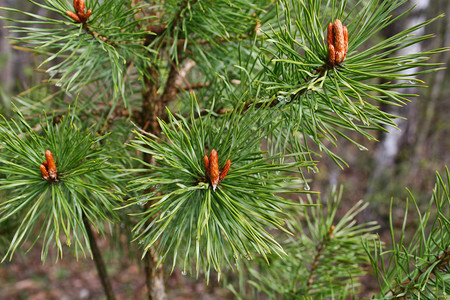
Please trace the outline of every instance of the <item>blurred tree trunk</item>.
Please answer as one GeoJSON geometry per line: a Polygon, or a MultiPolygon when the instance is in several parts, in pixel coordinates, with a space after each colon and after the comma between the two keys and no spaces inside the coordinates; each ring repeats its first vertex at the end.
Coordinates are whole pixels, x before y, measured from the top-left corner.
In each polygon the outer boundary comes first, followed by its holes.
{"type": "Polygon", "coordinates": [[[7,31],[4,27],[4,22],[0,19],[0,101],[1,109],[8,107],[9,102],[8,96],[11,92],[12,88],[13,76],[12,78],[13,68],[14,64],[12,63],[11,54],[11,48],[6,39],[7,31]]]}
{"type": "MultiPolygon", "coordinates": [[[[389,180],[399,172],[399,165],[404,158],[399,158],[404,149],[409,149],[416,144],[416,139],[418,135],[418,125],[419,121],[418,112],[420,108],[419,102],[423,101],[423,97],[418,97],[406,106],[400,107],[388,106],[385,110],[390,113],[402,117],[395,120],[399,129],[385,128],[391,132],[381,134],[380,141],[376,147],[374,155],[374,169],[369,179],[367,193],[368,198],[378,190],[389,183],[389,180]]],[[[391,36],[398,32],[416,25],[423,22],[428,18],[427,11],[430,4],[430,0],[415,0],[407,2],[409,7],[416,6],[415,10],[400,22],[396,22],[384,33],[388,36],[391,36]]],[[[424,51],[422,44],[416,44],[395,52],[394,56],[424,51]]],[[[412,87],[410,88],[405,88],[400,92],[420,95],[421,89],[412,87]]],[[[422,28],[413,33],[417,35],[423,35],[426,31],[422,28]]],[[[409,69],[407,73],[416,73],[419,69],[409,69]]]]}
{"type": "MultiPolygon", "coordinates": [[[[6,38],[8,36],[16,36],[19,34],[9,32],[4,26],[4,22],[0,19],[0,100],[1,110],[8,110],[11,100],[9,95],[14,95],[22,91],[28,87],[29,81],[29,76],[27,76],[27,72],[33,65],[33,58],[29,52],[15,50],[6,38]]],[[[49,11],[38,7],[26,0],[0,0],[0,6],[4,6],[14,8],[20,8],[27,11],[43,15],[47,15],[49,11]]],[[[1,10],[2,16],[8,17],[8,15],[12,13],[1,10]]]]}
{"type": "MultiPolygon", "coordinates": [[[[421,107],[419,116],[420,122],[420,129],[418,133],[417,142],[414,148],[413,159],[419,161],[427,157],[436,158],[441,162],[441,168],[445,164],[449,164],[448,156],[442,155],[450,149],[450,130],[447,124],[450,117],[450,86],[444,83],[450,82],[450,74],[447,68],[438,72],[430,74],[427,80],[431,87],[427,92],[425,101],[420,102],[421,107]]],[[[426,45],[426,49],[433,47],[437,48],[450,46],[450,22],[448,18],[450,14],[450,3],[446,0],[438,0],[433,2],[433,5],[427,10],[429,18],[445,11],[446,16],[442,22],[437,22],[429,27],[426,33],[431,33],[437,36],[433,44],[426,45]]],[[[448,67],[450,64],[450,52],[448,51],[434,55],[433,61],[444,63],[443,67],[448,67]]]]}

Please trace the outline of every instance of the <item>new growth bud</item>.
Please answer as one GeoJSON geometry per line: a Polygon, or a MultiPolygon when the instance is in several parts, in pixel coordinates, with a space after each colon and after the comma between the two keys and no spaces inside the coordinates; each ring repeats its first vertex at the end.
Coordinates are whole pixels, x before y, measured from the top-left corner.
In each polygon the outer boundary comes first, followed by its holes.
{"type": "Polygon", "coordinates": [[[57,171],[55,162],[51,151],[47,150],[45,152],[46,161],[45,161],[40,165],[40,169],[41,173],[43,179],[50,182],[56,182],[58,181],[57,176],[57,171]]]}
{"type": "Polygon", "coordinates": [[[348,31],[346,27],[342,25],[342,23],[339,19],[335,19],[334,23],[329,23],[327,30],[327,36],[328,56],[328,60],[331,65],[338,65],[342,63],[346,56],[348,49],[348,31]]]}
{"type": "Polygon", "coordinates": [[[92,13],[92,9],[85,10],[85,0],[73,0],[73,4],[75,12],[76,13],[74,13],[70,11],[66,11],[66,14],[70,17],[76,22],[85,24],[92,13]]]}
{"type": "Polygon", "coordinates": [[[224,167],[223,167],[222,171],[219,171],[218,155],[217,150],[213,149],[210,154],[210,158],[206,154],[203,158],[203,161],[205,166],[206,174],[209,179],[210,182],[214,192],[220,182],[224,180],[224,179],[228,173],[231,165],[231,163],[230,159],[227,160],[224,167]]]}
{"type": "Polygon", "coordinates": [[[219,172],[218,155],[216,151],[216,150],[213,149],[210,154],[210,166],[209,164],[210,179],[214,192],[219,182],[219,172]]]}

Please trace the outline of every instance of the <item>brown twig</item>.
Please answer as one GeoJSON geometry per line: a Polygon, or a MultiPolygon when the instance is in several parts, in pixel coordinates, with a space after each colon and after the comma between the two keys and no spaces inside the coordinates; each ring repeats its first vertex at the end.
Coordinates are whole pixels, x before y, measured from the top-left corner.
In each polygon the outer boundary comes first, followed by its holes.
{"type": "Polygon", "coordinates": [[[307,294],[309,294],[312,288],[312,286],[314,282],[314,276],[325,248],[327,247],[329,242],[334,238],[334,232],[335,226],[331,225],[326,235],[324,235],[316,248],[317,250],[316,254],[314,257],[313,262],[311,266],[307,283],[307,294]]]}
{"type": "Polygon", "coordinates": [[[314,282],[314,277],[316,269],[319,264],[320,258],[322,255],[322,254],[324,247],[324,240],[323,242],[322,240],[317,249],[317,251],[310,269],[309,275],[307,283],[307,294],[309,294],[311,290],[312,286],[314,282]]]}
{"type": "Polygon", "coordinates": [[[112,41],[107,37],[100,34],[94,30],[85,23],[83,23],[83,27],[86,32],[87,33],[91,35],[95,38],[101,40],[101,41],[114,47],[117,47],[117,44],[124,43],[126,42],[118,42],[112,41]]]}
{"type": "Polygon", "coordinates": [[[186,91],[190,91],[200,89],[206,87],[208,87],[212,84],[209,82],[204,82],[206,83],[201,83],[189,85],[178,87],[179,90],[186,91]]]}
{"type": "MultiPolygon", "coordinates": [[[[391,296],[399,295],[400,294],[404,294],[408,286],[413,290],[418,288],[414,285],[422,275],[430,269],[434,265],[433,269],[429,274],[435,274],[436,270],[440,270],[444,269],[448,267],[450,263],[450,246],[448,246],[446,250],[439,255],[436,259],[430,262],[425,266],[421,269],[418,272],[414,278],[403,282],[396,288],[390,290],[386,295],[392,294],[391,296]]],[[[406,294],[402,299],[407,296],[406,294]]]]}
{"type": "Polygon", "coordinates": [[[82,220],[87,233],[88,234],[89,242],[92,254],[98,273],[102,285],[107,299],[110,300],[115,300],[115,296],[112,288],[102,256],[97,244],[95,236],[91,228],[91,226],[87,218],[83,212],[82,220]]]}

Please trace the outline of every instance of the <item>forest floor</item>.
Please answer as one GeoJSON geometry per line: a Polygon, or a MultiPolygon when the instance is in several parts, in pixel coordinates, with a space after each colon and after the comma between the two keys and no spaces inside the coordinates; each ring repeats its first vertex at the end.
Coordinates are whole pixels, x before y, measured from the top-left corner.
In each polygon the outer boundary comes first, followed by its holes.
{"type": "MultiPolygon", "coordinates": [[[[43,300],[106,299],[95,267],[94,261],[89,258],[81,258],[77,259],[70,253],[64,253],[64,257],[55,262],[55,255],[48,257],[46,263],[41,262],[40,246],[36,245],[26,254],[16,254],[11,262],[4,262],[0,268],[0,300],[43,300]]],[[[106,251],[105,261],[114,291],[118,300],[125,299],[148,299],[146,296],[145,275],[142,267],[137,261],[127,257],[114,258],[106,251]]],[[[202,279],[197,280],[181,275],[180,270],[176,270],[168,277],[166,289],[169,299],[178,300],[189,300],[193,299],[204,300],[219,300],[234,299],[233,295],[226,289],[216,285],[214,280],[207,286],[202,279]]],[[[104,249],[110,249],[107,239],[99,239],[99,248],[104,249]]]]}

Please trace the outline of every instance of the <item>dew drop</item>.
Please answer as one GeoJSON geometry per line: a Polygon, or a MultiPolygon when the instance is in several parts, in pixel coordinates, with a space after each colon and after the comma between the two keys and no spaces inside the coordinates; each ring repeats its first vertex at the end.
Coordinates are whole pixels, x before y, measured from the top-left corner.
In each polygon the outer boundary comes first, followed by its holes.
{"type": "Polygon", "coordinates": [[[368,149],[364,147],[359,147],[357,148],[361,151],[365,151],[368,149]]]}
{"type": "Polygon", "coordinates": [[[56,84],[57,87],[61,87],[62,85],[63,84],[59,82],[57,83],[56,84]]]}
{"type": "Polygon", "coordinates": [[[181,273],[181,275],[186,276],[187,274],[187,273],[184,269],[181,273]]]}
{"type": "Polygon", "coordinates": [[[310,189],[310,187],[307,183],[304,187],[305,192],[306,191],[309,191],[310,189]]]}

